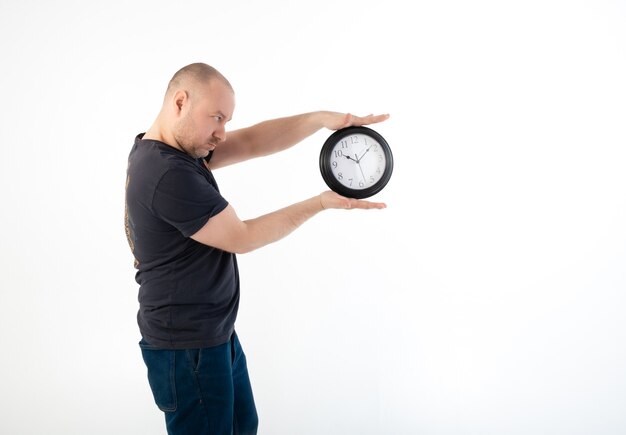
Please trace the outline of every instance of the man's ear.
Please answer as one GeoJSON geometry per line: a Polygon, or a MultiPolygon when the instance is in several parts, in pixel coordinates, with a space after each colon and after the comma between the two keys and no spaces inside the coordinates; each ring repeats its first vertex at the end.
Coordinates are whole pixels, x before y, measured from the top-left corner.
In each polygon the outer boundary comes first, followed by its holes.
{"type": "Polygon", "coordinates": [[[189,97],[187,91],[183,90],[178,90],[174,95],[173,100],[174,106],[175,104],[175,112],[178,116],[180,114],[183,108],[189,101],[189,97]]]}

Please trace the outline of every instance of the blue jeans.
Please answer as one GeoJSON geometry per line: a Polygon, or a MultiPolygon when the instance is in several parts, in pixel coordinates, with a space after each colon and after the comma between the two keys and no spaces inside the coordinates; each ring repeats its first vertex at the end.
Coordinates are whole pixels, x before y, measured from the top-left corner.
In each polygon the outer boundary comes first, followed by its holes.
{"type": "Polygon", "coordinates": [[[148,370],[148,379],[157,406],[164,412],[168,434],[185,435],[244,435],[257,433],[258,419],[247,369],[246,358],[235,332],[228,343],[214,347],[197,349],[167,350],[153,348],[143,338],[139,344],[148,370]]]}

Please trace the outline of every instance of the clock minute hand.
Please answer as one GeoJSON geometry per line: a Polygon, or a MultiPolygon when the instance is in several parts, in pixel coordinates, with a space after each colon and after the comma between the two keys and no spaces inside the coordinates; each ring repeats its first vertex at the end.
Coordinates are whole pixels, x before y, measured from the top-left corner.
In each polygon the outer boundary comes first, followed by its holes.
{"type": "Polygon", "coordinates": [[[373,145],[370,145],[364,152],[361,156],[356,159],[357,163],[361,162],[360,161],[373,145]]]}

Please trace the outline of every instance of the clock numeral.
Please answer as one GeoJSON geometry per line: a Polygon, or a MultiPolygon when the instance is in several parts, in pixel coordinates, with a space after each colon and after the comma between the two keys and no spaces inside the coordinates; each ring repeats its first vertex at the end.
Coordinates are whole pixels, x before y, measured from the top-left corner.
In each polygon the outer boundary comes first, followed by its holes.
{"type": "MultiPolygon", "coordinates": [[[[333,167],[336,168],[337,168],[338,164],[337,161],[333,161],[332,164],[333,167]]],[[[379,171],[380,173],[380,168],[379,171]]]]}
{"type": "Polygon", "coordinates": [[[351,177],[349,180],[348,178],[349,184],[350,188],[351,187],[353,183],[353,179],[351,177]]]}
{"type": "Polygon", "coordinates": [[[351,144],[359,143],[358,142],[358,136],[351,136],[351,144]]]}
{"type": "Polygon", "coordinates": [[[340,181],[341,180],[343,179],[343,175],[340,171],[337,175],[337,177],[340,181]]]}
{"type": "Polygon", "coordinates": [[[344,149],[348,148],[348,145],[347,140],[343,140],[339,143],[341,144],[341,148],[344,149]]]}
{"type": "Polygon", "coordinates": [[[373,184],[375,180],[373,176],[370,176],[370,183],[373,184]]]}
{"type": "Polygon", "coordinates": [[[360,188],[364,187],[364,182],[362,181],[359,182],[359,187],[362,187],[360,188]]]}
{"type": "Polygon", "coordinates": [[[334,150],[334,154],[336,158],[341,157],[343,157],[343,153],[342,150],[334,150]]]}

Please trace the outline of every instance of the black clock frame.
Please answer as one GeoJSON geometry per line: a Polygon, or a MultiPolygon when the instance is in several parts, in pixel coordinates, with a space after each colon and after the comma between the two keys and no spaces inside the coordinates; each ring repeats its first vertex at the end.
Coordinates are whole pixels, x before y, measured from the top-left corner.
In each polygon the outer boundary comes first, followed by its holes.
{"type": "Polygon", "coordinates": [[[328,137],[321,149],[319,160],[320,171],[325,182],[331,190],[342,195],[350,198],[361,199],[370,197],[380,192],[386,186],[390,179],[393,171],[393,157],[390,146],[384,138],[377,132],[370,128],[362,126],[350,126],[336,131],[328,137]],[[371,137],[379,143],[384,153],[386,160],[383,175],[380,180],[370,187],[363,189],[352,189],[340,183],[333,175],[330,160],[334,146],[342,139],[354,134],[363,134],[371,137]]]}

